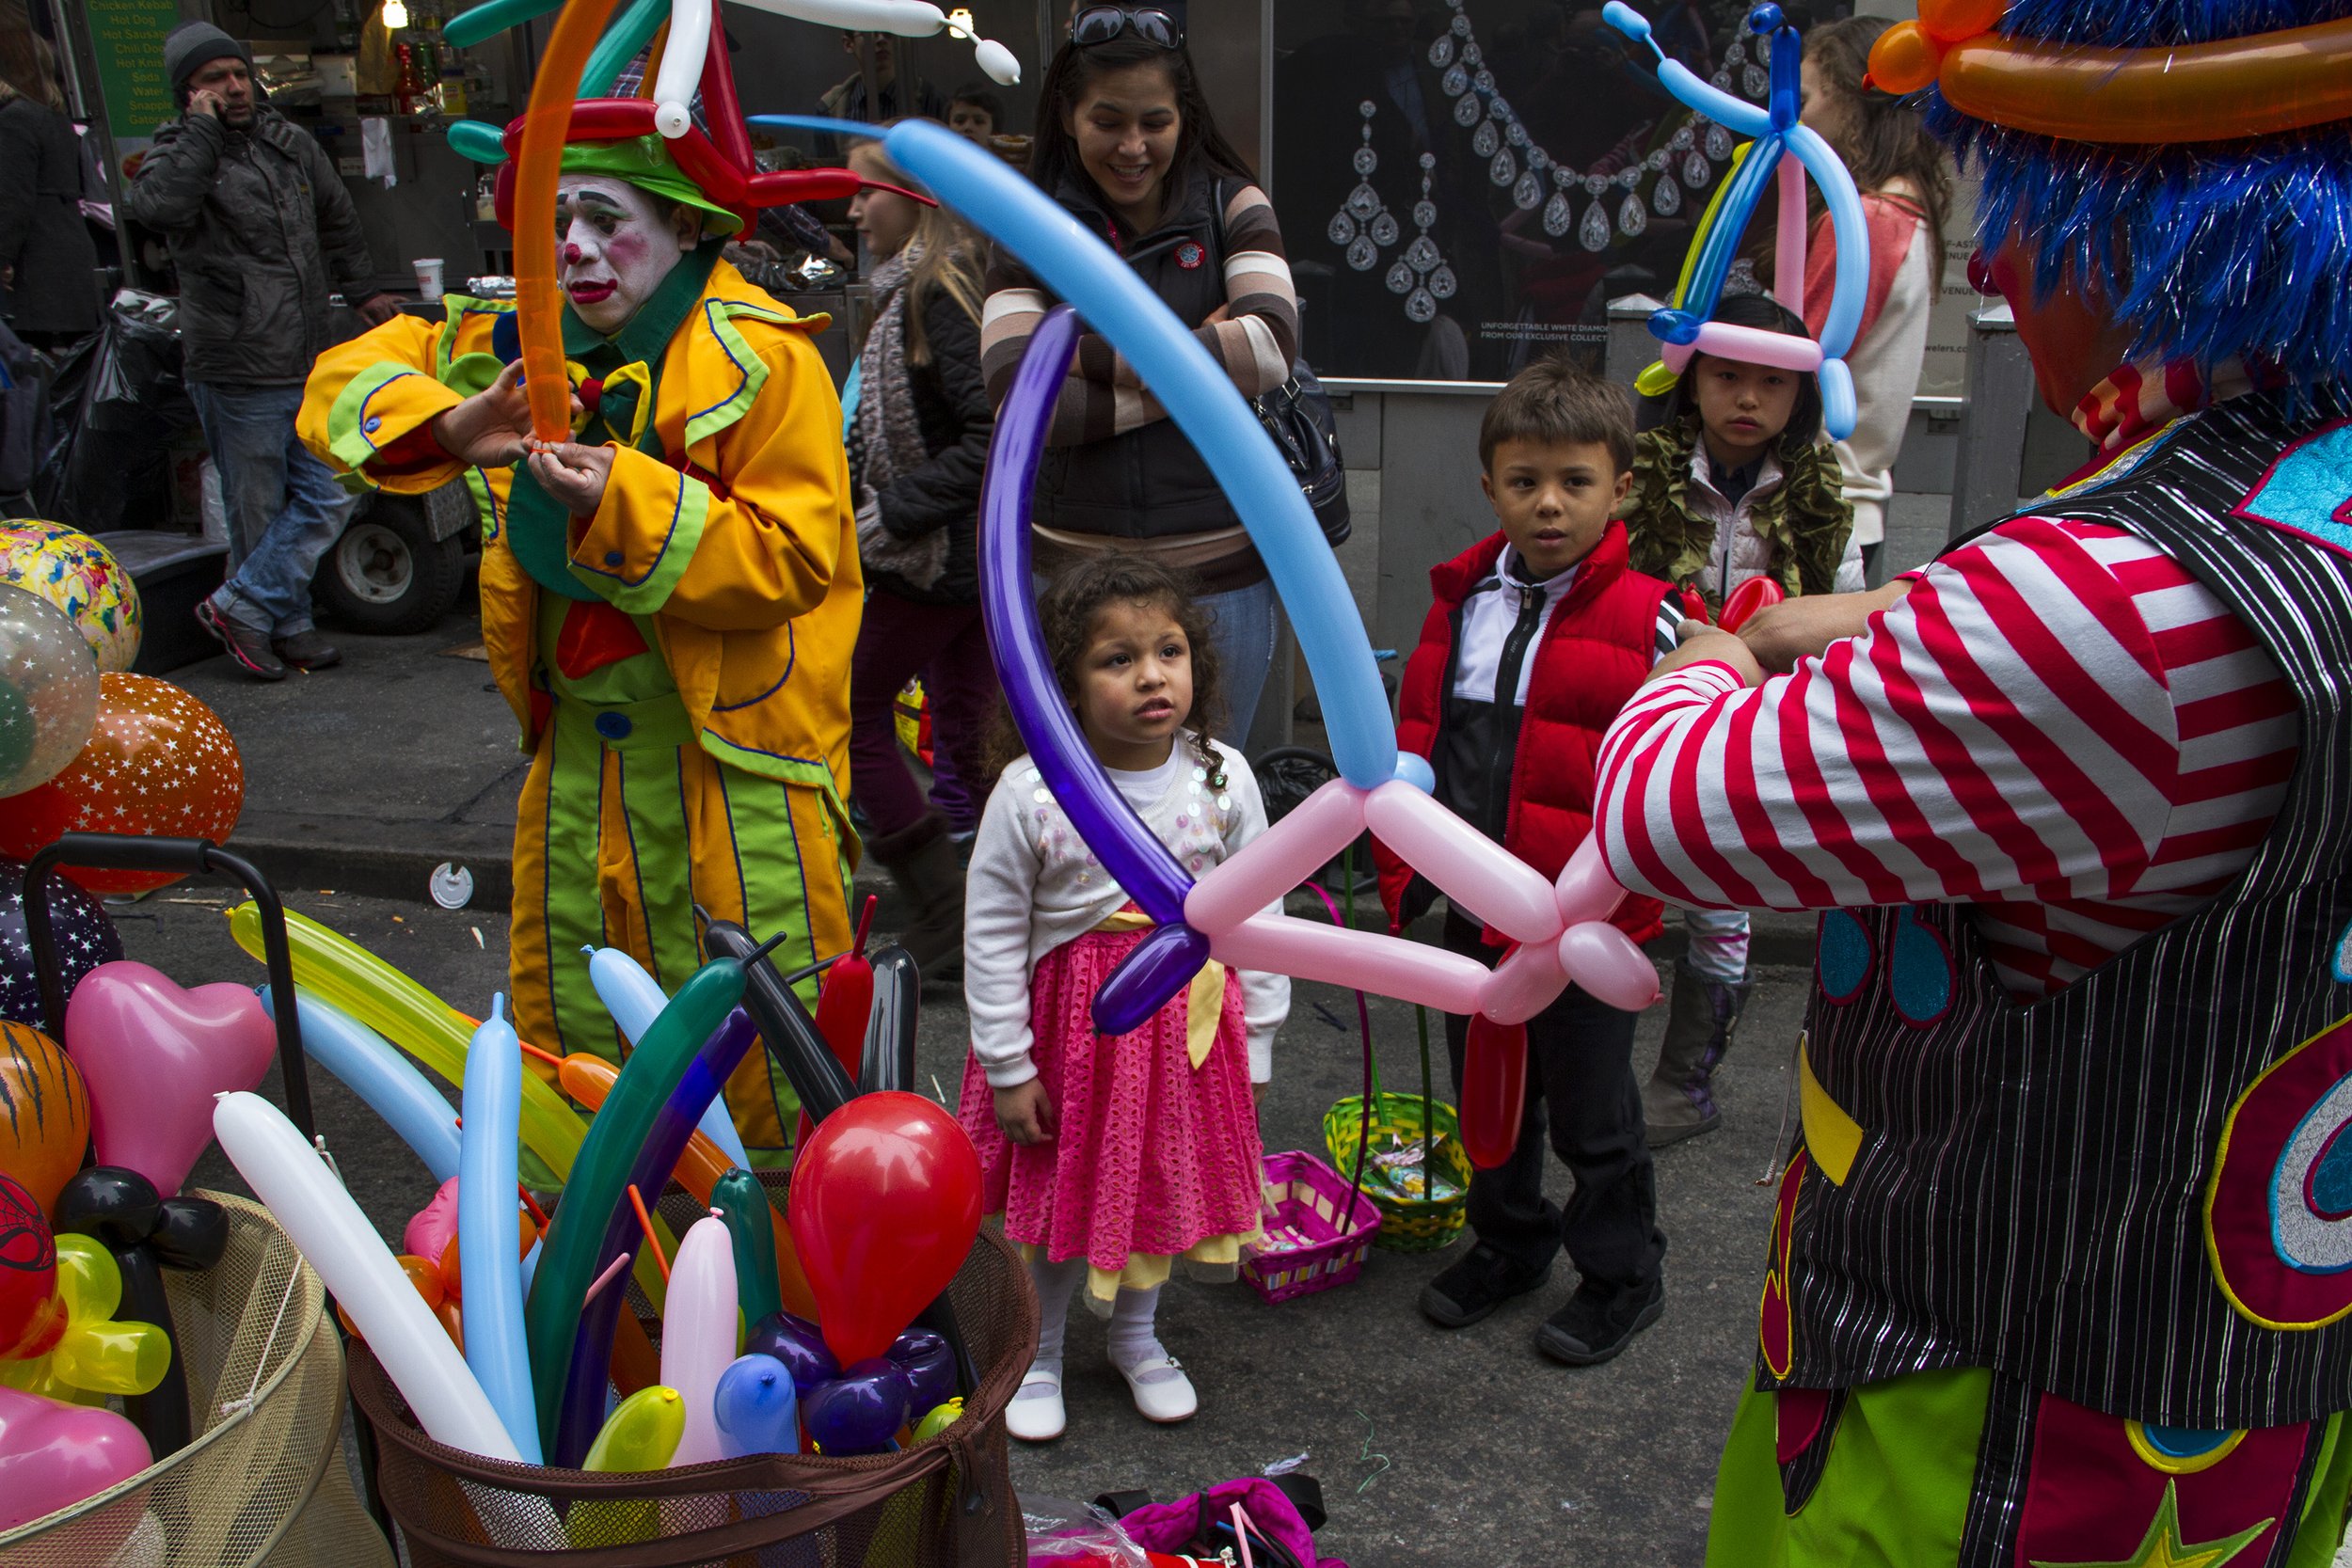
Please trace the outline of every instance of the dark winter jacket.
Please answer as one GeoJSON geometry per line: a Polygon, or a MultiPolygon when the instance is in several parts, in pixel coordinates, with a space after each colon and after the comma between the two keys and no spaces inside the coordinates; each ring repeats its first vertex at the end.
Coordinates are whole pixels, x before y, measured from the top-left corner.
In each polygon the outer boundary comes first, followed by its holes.
{"type": "MultiPolygon", "coordinates": [[[[1619,711],[1646,678],[1657,651],[1659,610],[1668,585],[1629,569],[1624,526],[1614,521],[1587,557],[1532,653],[1534,662],[1508,767],[1509,795],[1502,844],[1547,879],[1556,877],[1591,831],[1596,767],[1601,738],[1619,711]]],[[[1453,718],[1455,662],[1464,604],[1473,588],[1493,572],[1505,542],[1500,531],[1430,572],[1434,601],[1403,678],[1397,731],[1398,748],[1431,760],[1439,769],[1438,798],[1447,799],[1445,736],[1453,718]]],[[[1382,900],[1392,920],[1418,912],[1406,905],[1416,872],[1375,841],[1382,900]]],[[[1661,906],[1656,899],[1629,895],[1611,920],[1636,942],[1647,942],[1661,929],[1661,906]]],[[[1490,927],[1485,940],[1499,946],[1506,940],[1490,927]]]]}
{"type": "MultiPolygon", "coordinates": [[[[1118,357],[1107,341],[1090,333],[1080,340],[1073,376],[1066,383],[1035,486],[1033,522],[1042,529],[1111,538],[1159,541],[1235,529],[1239,518],[1209,467],[1173,420],[1154,415],[1134,424],[1134,411],[1149,390],[1117,384],[1118,357]]],[[[1233,320],[1259,315],[1272,333],[1280,370],[1260,391],[1280,385],[1295,351],[1296,316],[1285,265],[1278,270],[1284,286],[1278,294],[1258,289],[1256,271],[1227,277],[1224,260],[1244,252],[1280,259],[1282,243],[1270,203],[1244,180],[1217,178],[1199,169],[1150,232],[1132,236],[1115,221],[1088,180],[1073,175],[1054,194],[1058,204],[1119,250],[1146,286],[1187,326],[1197,327],[1222,307],[1233,320]],[[1226,214],[1216,211],[1220,191],[1229,204],[1226,214]]],[[[1041,319],[1046,297],[1035,277],[1001,252],[988,280],[993,311],[983,364],[1001,398],[1027,344],[1027,330],[1007,330],[1006,323],[1025,313],[1002,311],[1002,296],[1027,294],[1041,319]]],[[[1265,576],[1256,551],[1242,540],[1228,558],[1195,569],[1201,587],[1212,592],[1248,586],[1265,576]]]]}
{"type": "Polygon", "coordinates": [[[98,324],[97,250],[78,206],[83,189],[77,134],[65,115],[33,99],[16,95],[0,103],[0,269],[13,269],[13,282],[0,289],[0,314],[19,332],[78,333],[93,330],[98,324]]]}
{"type": "Polygon", "coordinates": [[[977,545],[978,499],[994,415],[981,372],[979,325],[944,288],[932,288],[922,302],[922,334],[930,353],[927,363],[911,366],[909,379],[929,462],[889,483],[876,497],[882,524],[893,534],[912,541],[941,528],[948,530],[948,555],[941,578],[928,589],[917,589],[889,571],[868,568],[868,583],[914,603],[966,605],[977,602],[977,545]]]}
{"type": "Polygon", "coordinates": [[[328,295],[340,288],[354,305],[374,293],[373,267],[356,209],[329,155],[310,134],[262,104],[248,128],[233,131],[207,114],[186,114],[163,125],[123,198],[127,216],[167,237],[180,279],[180,328],[188,380],[251,385],[301,385],[318,353],[330,342],[328,295]]]}

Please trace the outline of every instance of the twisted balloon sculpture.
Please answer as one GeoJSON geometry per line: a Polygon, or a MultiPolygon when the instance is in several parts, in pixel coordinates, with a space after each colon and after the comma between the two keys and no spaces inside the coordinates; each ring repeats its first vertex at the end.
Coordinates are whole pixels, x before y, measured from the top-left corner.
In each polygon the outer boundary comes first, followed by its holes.
{"type": "Polygon", "coordinates": [[[1747,15],[1747,28],[1770,40],[1770,91],[1760,109],[1708,84],[1659,48],[1647,21],[1621,0],[1604,6],[1604,21],[1657,54],[1660,84],[1687,106],[1735,132],[1755,138],[1707,214],[1673,304],[1651,314],[1649,330],[1665,344],[1661,362],[1639,384],[1647,394],[1662,392],[1699,353],[1819,374],[1825,427],[1835,440],[1851,436],[1858,416],[1851,376],[1845,360],[1858,332],[1870,271],[1867,229],[1851,173],[1819,135],[1800,122],[1802,43],[1775,3],[1757,4],[1747,15]],[[1784,299],[1801,299],[1806,268],[1807,227],[1804,183],[1808,173],[1822,193],[1836,240],[1836,288],[1819,341],[1711,320],[1741,239],[1769,186],[1776,184],[1779,202],[1774,277],[1784,299]]]}

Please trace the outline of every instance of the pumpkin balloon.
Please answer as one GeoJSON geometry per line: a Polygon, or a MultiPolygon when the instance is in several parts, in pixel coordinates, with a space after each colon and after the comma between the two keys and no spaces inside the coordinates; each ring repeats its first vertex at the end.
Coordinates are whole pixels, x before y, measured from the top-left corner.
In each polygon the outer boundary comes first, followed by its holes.
{"type": "MultiPolygon", "coordinates": [[[[65,832],[227,840],[241,812],[244,776],[240,752],[227,727],[202,701],[167,681],[134,673],[110,672],[102,675],[98,715],[90,738],[76,757],[56,777],[9,800],[0,815],[0,854],[25,860],[65,832]]],[[[114,894],[150,891],[180,879],[178,873],[65,867],[68,875],[93,893],[114,894]]]]}
{"type": "Polygon", "coordinates": [[[63,1186],[79,1167],[91,1130],[90,1101],[80,1070],[59,1045],[40,1030],[0,1019],[0,1173],[24,1186],[42,1214],[50,1211],[63,1186]]]}

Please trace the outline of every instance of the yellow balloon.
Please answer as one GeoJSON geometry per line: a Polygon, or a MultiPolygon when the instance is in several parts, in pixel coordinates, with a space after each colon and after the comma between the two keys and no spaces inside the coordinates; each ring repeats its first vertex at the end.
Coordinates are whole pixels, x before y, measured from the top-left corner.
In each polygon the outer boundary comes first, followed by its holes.
{"type": "Polygon", "coordinates": [[[682,1438],[686,1412],[683,1398],[675,1388],[659,1385],[646,1387],[622,1401],[597,1434],[581,1467],[590,1471],[628,1473],[652,1471],[666,1467],[682,1438]]]}
{"type": "Polygon", "coordinates": [[[918,1442],[938,1434],[962,1417],[964,1411],[963,1401],[961,1396],[951,1398],[930,1411],[915,1427],[914,1437],[918,1442]]]}
{"type": "MultiPolygon", "coordinates": [[[[597,1435],[581,1467],[591,1472],[639,1473],[665,1468],[682,1438],[686,1406],[677,1389],[653,1385],[622,1401],[597,1435]]],[[[632,1544],[656,1539],[661,1528],[658,1502],[649,1498],[576,1503],[565,1520],[567,1538],[575,1550],[632,1544]]]]}
{"type": "Polygon", "coordinates": [[[0,1361],[0,1382],[24,1391],[87,1404],[100,1403],[107,1394],[144,1395],[160,1385],[169,1366],[170,1347],[167,1331],[152,1323],[113,1321],[122,1294],[119,1272],[111,1255],[95,1240],[76,1233],[56,1236],[56,1289],[66,1307],[67,1325],[57,1343],[41,1356],[0,1361]]]}
{"type": "MultiPolygon", "coordinates": [[[[341,934],[291,910],[285,916],[295,985],[368,1026],[455,1086],[464,1085],[464,1063],[474,1026],[420,983],[341,934]]],[[[561,1178],[567,1178],[584,1137],[584,1124],[561,1096],[533,1072],[523,1074],[520,1126],[521,1141],[561,1178]]],[[[259,909],[248,900],[230,911],[232,937],[250,957],[264,958],[259,909]]],[[[658,1264],[639,1246],[631,1274],[658,1309],[666,1298],[658,1264]]],[[[656,1231],[666,1257],[675,1254],[675,1241],[663,1221],[656,1219],[656,1231]]]]}

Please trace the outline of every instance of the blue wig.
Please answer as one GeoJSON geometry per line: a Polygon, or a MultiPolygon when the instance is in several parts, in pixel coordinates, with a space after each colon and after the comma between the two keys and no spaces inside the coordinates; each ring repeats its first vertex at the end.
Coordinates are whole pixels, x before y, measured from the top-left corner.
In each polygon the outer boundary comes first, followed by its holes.
{"type": "MultiPolygon", "coordinates": [[[[1929,125],[1981,180],[1977,233],[1989,249],[2018,231],[2033,248],[2037,294],[2045,297],[2068,272],[2112,301],[2115,319],[2134,329],[2133,358],[2188,359],[2201,369],[2237,356],[2306,386],[2352,372],[2352,122],[2240,141],[2157,146],[2102,146],[2023,133],[1963,115],[1931,89],[1926,103],[1929,125]]],[[[2087,46],[2148,47],[2213,41],[2352,17],[2352,0],[2011,0],[1999,29],[2007,37],[2087,46]]]]}

